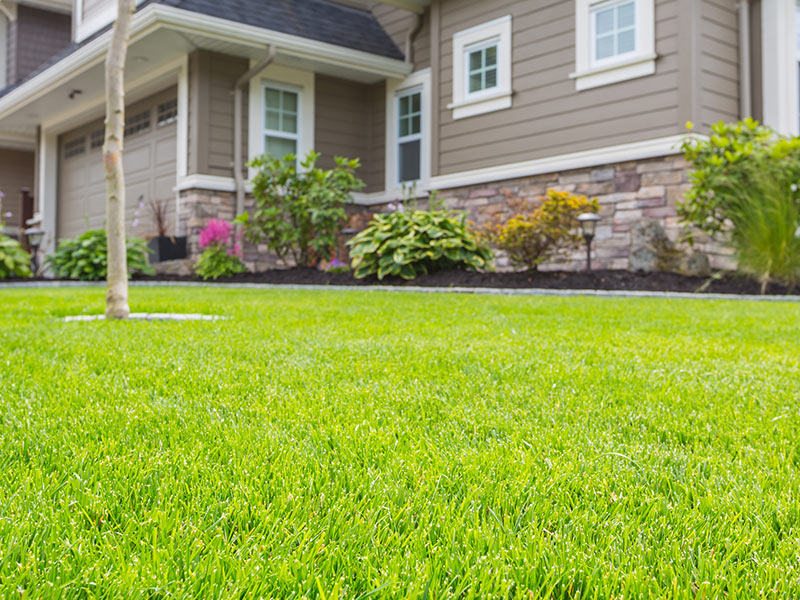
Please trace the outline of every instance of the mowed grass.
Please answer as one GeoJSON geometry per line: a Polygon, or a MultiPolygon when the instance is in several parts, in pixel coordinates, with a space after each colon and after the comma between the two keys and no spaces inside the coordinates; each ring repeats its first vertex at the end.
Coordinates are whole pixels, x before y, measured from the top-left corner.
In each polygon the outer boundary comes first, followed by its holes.
{"type": "Polygon", "coordinates": [[[102,311],[103,289],[0,290],[0,598],[32,598],[324,598],[798,598],[800,590],[800,304],[780,303],[504,297],[325,291],[265,291],[179,287],[131,290],[134,311],[200,312],[227,316],[220,322],[64,323],[61,316],[102,311]]]}

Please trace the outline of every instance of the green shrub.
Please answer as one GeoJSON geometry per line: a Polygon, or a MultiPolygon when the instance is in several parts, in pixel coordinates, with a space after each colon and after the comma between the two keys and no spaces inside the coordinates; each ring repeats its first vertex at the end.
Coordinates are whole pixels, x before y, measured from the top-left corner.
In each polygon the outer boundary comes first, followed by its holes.
{"type": "Polygon", "coordinates": [[[693,169],[690,175],[692,186],[678,210],[681,219],[696,230],[729,242],[734,248],[741,270],[759,279],[763,293],[770,281],[780,281],[792,287],[800,280],[800,196],[797,185],[800,180],[800,138],[783,138],[752,119],[734,124],[717,123],[713,126],[709,139],[691,139],[684,143],[683,150],[693,169]]]}
{"type": "Polygon", "coordinates": [[[790,186],[764,174],[756,175],[748,188],[734,195],[735,200],[727,213],[734,226],[730,237],[741,270],[755,277],[761,284],[761,293],[765,293],[768,284],[772,281],[779,281],[792,288],[800,281],[800,205],[797,201],[797,192],[790,186]]]}
{"type": "Polygon", "coordinates": [[[341,225],[346,217],[345,206],[353,191],[363,188],[364,183],[354,175],[360,160],[335,157],[336,167],[330,171],[315,167],[320,154],[311,151],[297,169],[296,157],[291,154],[279,160],[268,155],[259,157],[250,162],[249,166],[258,170],[253,180],[255,209],[252,214],[245,213],[236,220],[243,225],[248,240],[255,244],[264,243],[282,259],[290,255],[298,266],[313,266],[319,260],[329,260],[334,254],[341,225]]]}
{"type": "Polygon", "coordinates": [[[0,280],[15,277],[30,277],[33,275],[30,268],[30,263],[31,259],[30,254],[23,249],[18,241],[4,235],[0,235],[0,280]]]}
{"type": "MultiPolygon", "coordinates": [[[[55,253],[47,257],[47,261],[57,277],[87,281],[98,281],[105,280],[107,275],[107,239],[105,230],[90,230],[73,239],[67,239],[61,240],[55,253]]],[[[140,274],[155,274],[148,260],[148,249],[145,240],[138,238],[127,238],[127,263],[129,275],[140,274]]]]}
{"type": "Polygon", "coordinates": [[[598,199],[588,200],[586,196],[578,196],[562,191],[548,190],[546,198],[538,206],[524,200],[510,200],[508,204],[514,216],[506,221],[499,216],[479,230],[481,237],[494,247],[507,253],[512,265],[535,271],[541,263],[560,253],[577,249],[582,241],[577,217],[582,213],[599,211],[598,199]]]}
{"type": "Polygon", "coordinates": [[[464,214],[440,210],[414,210],[409,212],[396,212],[376,215],[368,227],[348,242],[355,278],[362,278],[375,274],[380,280],[387,276],[399,276],[408,280],[413,279],[419,275],[447,269],[461,269],[476,270],[488,268],[491,264],[492,254],[467,227],[464,214]]]}
{"type": "Polygon", "coordinates": [[[682,149],[692,168],[690,175],[692,187],[685,195],[685,200],[678,205],[678,214],[684,222],[698,231],[714,236],[724,234],[730,230],[732,220],[731,209],[737,207],[742,194],[758,196],[763,175],[787,187],[800,182],[800,138],[783,138],[751,118],[734,124],[718,123],[712,126],[710,138],[690,138],[684,142],[682,149]]]}

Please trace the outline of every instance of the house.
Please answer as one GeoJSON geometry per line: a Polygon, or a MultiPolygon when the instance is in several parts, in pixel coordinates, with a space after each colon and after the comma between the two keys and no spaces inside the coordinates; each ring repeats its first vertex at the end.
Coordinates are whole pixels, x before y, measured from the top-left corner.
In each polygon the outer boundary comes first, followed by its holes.
{"type": "MultiPolygon", "coordinates": [[[[553,186],[601,198],[603,221],[598,229],[597,265],[622,269],[630,265],[631,229],[641,220],[656,219],[673,239],[680,232],[674,210],[685,189],[688,174],[679,149],[690,120],[700,136],[714,123],[752,115],[786,134],[797,134],[800,117],[798,90],[797,6],[795,0],[172,0],[142,0],[135,17],[127,67],[126,163],[130,231],[139,235],[155,234],[148,217],[138,210],[139,201],[169,201],[172,232],[188,235],[190,251],[197,253],[197,230],[209,217],[231,218],[247,204],[247,158],[265,152],[321,152],[325,166],[337,155],[362,158],[365,189],[353,197],[353,218],[379,210],[402,195],[402,185],[416,183],[417,191],[440,190],[451,207],[470,210],[478,221],[504,204],[508,194],[534,198],[553,186]]],[[[103,141],[103,65],[115,3],[107,0],[7,0],[0,0],[0,62],[7,87],[0,94],[0,187],[11,198],[22,185],[32,188],[52,249],[58,238],[72,236],[104,222],[103,141]]],[[[730,265],[728,249],[705,243],[714,266],[730,265]]],[[[253,248],[247,260],[259,269],[271,265],[269,257],[253,248]]]]}

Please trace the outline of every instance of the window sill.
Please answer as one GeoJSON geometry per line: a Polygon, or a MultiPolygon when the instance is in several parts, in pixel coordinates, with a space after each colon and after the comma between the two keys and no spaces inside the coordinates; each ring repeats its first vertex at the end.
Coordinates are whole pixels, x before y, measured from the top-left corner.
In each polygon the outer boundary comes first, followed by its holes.
{"type": "Polygon", "coordinates": [[[453,119],[458,120],[478,115],[508,109],[512,107],[512,92],[508,91],[504,91],[490,96],[486,96],[476,99],[462,101],[449,104],[447,108],[453,110],[453,119]]]}
{"type": "Polygon", "coordinates": [[[570,78],[575,79],[577,92],[584,90],[655,74],[655,68],[656,54],[648,54],[628,59],[623,62],[611,64],[570,74],[570,78]]]}

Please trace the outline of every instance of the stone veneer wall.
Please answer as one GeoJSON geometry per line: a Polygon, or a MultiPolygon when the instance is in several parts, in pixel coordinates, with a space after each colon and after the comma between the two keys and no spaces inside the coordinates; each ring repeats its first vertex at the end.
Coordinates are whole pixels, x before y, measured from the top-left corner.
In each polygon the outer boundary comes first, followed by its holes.
{"type": "MultiPolygon", "coordinates": [[[[677,204],[688,189],[688,165],[682,155],[547,174],[489,184],[445,190],[440,194],[450,208],[468,210],[476,224],[483,224],[499,211],[511,216],[507,208],[507,194],[517,198],[536,200],[545,195],[548,189],[555,189],[599,199],[601,221],[598,225],[593,254],[593,269],[628,269],[630,265],[632,228],[638,223],[649,220],[658,222],[678,249],[689,250],[683,239],[684,230],[677,217],[677,204]]],[[[731,248],[702,237],[696,237],[695,250],[708,256],[712,269],[735,269],[731,248]]],[[[567,258],[542,264],[542,270],[585,268],[585,250],[580,250],[567,258]]],[[[497,268],[505,268],[508,264],[500,256],[497,268]]]]}
{"type": "MultiPolygon", "coordinates": [[[[538,201],[551,188],[599,199],[601,221],[598,226],[593,252],[593,267],[599,269],[627,269],[631,267],[632,228],[643,221],[657,221],[677,248],[688,251],[688,247],[682,240],[684,230],[677,218],[677,204],[689,187],[687,164],[681,155],[554,173],[461,188],[442,190],[441,197],[449,208],[469,211],[472,220],[479,225],[485,223],[498,211],[510,216],[507,205],[508,196],[538,201]]],[[[186,233],[189,256],[194,259],[201,254],[198,243],[200,230],[210,218],[234,219],[235,193],[198,190],[182,191],[179,209],[179,223],[186,233]]],[[[735,265],[730,248],[703,237],[697,237],[695,250],[708,256],[712,269],[734,269],[735,265]]],[[[258,271],[289,266],[261,245],[244,244],[244,260],[249,269],[258,271]]],[[[354,205],[349,207],[347,228],[358,230],[365,228],[373,213],[389,211],[389,205],[363,207],[354,205]]],[[[585,267],[585,250],[581,249],[571,255],[541,265],[542,270],[573,270],[585,267]]],[[[499,255],[496,266],[501,270],[510,268],[507,261],[499,255]]],[[[343,236],[339,249],[339,258],[346,259],[346,249],[343,236]]]]}

